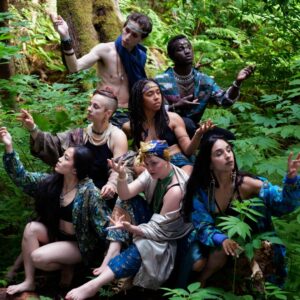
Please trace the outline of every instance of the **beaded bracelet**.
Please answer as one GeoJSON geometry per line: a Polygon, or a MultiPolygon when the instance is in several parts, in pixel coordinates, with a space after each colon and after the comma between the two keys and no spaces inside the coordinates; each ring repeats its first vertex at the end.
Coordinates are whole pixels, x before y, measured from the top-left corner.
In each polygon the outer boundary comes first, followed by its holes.
{"type": "Polygon", "coordinates": [[[66,51],[73,49],[72,40],[73,39],[69,38],[65,40],[61,40],[62,49],[64,50],[68,50],[66,51]]]}

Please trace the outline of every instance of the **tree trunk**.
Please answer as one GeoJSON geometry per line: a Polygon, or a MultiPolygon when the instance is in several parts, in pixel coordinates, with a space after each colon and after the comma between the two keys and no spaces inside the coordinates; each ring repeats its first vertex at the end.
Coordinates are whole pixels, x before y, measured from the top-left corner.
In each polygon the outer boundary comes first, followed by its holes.
{"type": "Polygon", "coordinates": [[[114,0],[84,0],[86,1],[78,0],[57,0],[57,11],[67,22],[69,26],[71,36],[74,42],[74,48],[77,56],[81,56],[87,53],[94,46],[100,42],[104,42],[113,41],[120,33],[122,26],[114,0]]]}

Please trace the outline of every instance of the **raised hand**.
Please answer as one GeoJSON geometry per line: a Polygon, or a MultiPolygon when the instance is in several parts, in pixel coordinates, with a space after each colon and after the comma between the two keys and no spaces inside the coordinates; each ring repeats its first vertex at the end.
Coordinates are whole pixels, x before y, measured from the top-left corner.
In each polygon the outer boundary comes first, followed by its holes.
{"type": "Polygon", "coordinates": [[[32,131],[35,126],[34,120],[32,116],[27,110],[21,109],[21,113],[17,116],[17,120],[18,120],[22,123],[25,128],[32,131]]]}
{"type": "Polygon", "coordinates": [[[300,168],[300,152],[297,156],[295,160],[291,159],[293,158],[293,152],[291,152],[288,157],[288,164],[287,177],[290,178],[295,178],[297,175],[300,168]]]}
{"type": "Polygon", "coordinates": [[[9,153],[13,151],[12,140],[12,138],[10,134],[7,130],[6,127],[1,127],[0,130],[0,141],[5,145],[6,151],[7,152],[9,153]]]}
{"type": "Polygon", "coordinates": [[[62,39],[67,39],[70,37],[69,34],[69,29],[67,24],[64,20],[60,15],[56,16],[55,14],[50,14],[50,17],[54,26],[55,29],[59,34],[62,39]]]}
{"type": "Polygon", "coordinates": [[[239,71],[239,72],[236,78],[236,82],[240,83],[245,80],[254,72],[255,68],[255,66],[248,66],[246,67],[239,71]]]}
{"type": "Polygon", "coordinates": [[[111,169],[118,173],[120,178],[125,178],[126,176],[126,169],[125,171],[126,162],[121,160],[118,161],[118,163],[114,163],[116,162],[112,159],[108,159],[107,162],[111,169]]]}
{"type": "Polygon", "coordinates": [[[211,119],[206,120],[208,121],[201,122],[197,125],[199,125],[199,127],[196,131],[195,134],[199,135],[200,136],[201,136],[208,131],[216,126],[211,120],[211,119]]]}

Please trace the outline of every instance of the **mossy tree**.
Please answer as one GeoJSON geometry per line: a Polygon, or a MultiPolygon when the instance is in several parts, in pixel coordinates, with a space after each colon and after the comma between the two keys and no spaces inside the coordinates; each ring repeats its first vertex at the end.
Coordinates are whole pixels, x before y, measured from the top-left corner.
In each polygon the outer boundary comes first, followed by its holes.
{"type": "Polygon", "coordinates": [[[122,27],[122,23],[120,19],[120,15],[115,0],[88,0],[84,1],[78,0],[57,0],[57,11],[67,22],[69,26],[70,34],[74,42],[74,47],[77,55],[81,56],[85,54],[94,46],[98,43],[112,41],[118,36],[122,27]]]}

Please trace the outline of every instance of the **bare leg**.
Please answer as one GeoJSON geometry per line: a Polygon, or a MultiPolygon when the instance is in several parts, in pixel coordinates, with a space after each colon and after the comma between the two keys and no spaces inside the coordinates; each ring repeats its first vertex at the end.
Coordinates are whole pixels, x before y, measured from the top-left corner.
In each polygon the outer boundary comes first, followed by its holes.
{"type": "Polygon", "coordinates": [[[99,275],[103,272],[107,265],[110,260],[114,257],[120,253],[121,247],[121,242],[111,241],[106,255],[100,267],[93,270],[93,274],[95,275],[99,275]]]}
{"type": "Polygon", "coordinates": [[[81,300],[89,298],[95,295],[99,290],[102,286],[112,281],[115,277],[115,276],[111,269],[107,266],[99,276],[89,281],[83,285],[77,288],[72,290],[66,295],[65,299],[74,300],[81,300]]]}
{"type": "Polygon", "coordinates": [[[217,250],[210,254],[208,259],[207,263],[204,268],[200,275],[199,279],[202,287],[204,287],[207,279],[224,266],[227,261],[228,256],[226,254],[224,250],[223,249],[221,250],[217,250]]]}
{"type": "Polygon", "coordinates": [[[22,252],[21,252],[14,262],[14,263],[9,269],[6,275],[5,276],[8,281],[10,281],[16,276],[17,272],[21,267],[23,264],[23,259],[22,252]]]}
{"type": "Polygon", "coordinates": [[[22,251],[24,263],[25,275],[25,279],[21,284],[8,286],[7,291],[8,294],[13,295],[13,294],[25,291],[33,291],[35,288],[34,278],[35,272],[35,268],[32,260],[31,255],[33,251],[39,248],[40,242],[45,244],[49,242],[47,231],[46,227],[42,223],[36,222],[31,222],[26,225],[23,235],[22,244],[22,251]]]}
{"type": "Polygon", "coordinates": [[[60,241],[58,242],[50,243],[35,250],[32,254],[32,260],[35,267],[41,269],[45,271],[53,271],[61,269],[62,265],[73,265],[81,261],[81,255],[77,243],[72,241],[60,241]]]}

